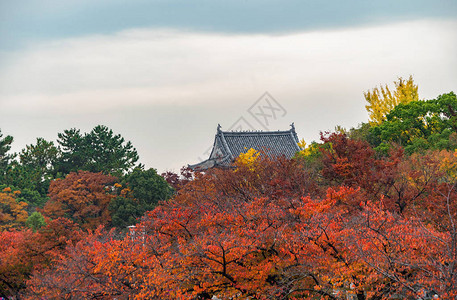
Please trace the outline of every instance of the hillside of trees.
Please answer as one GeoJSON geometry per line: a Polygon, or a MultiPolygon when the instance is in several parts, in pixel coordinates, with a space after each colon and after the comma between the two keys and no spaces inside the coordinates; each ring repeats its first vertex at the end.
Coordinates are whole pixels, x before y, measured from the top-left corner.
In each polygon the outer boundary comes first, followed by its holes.
{"type": "Polygon", "coordinates": [[[159,175],[155,169],[144,169],[133,145],[105,126],[97,126],[87,134],[73,128],[58,134],[56,143],[39,138],[19,153],[9,151],[14,138],[0,131],[0,296],[23,299],[457,299],[457,99],[453,91],[428,100],[421,100],[413,78],[395,80],[393,89],[382,85],[364,93],[369,120],[356,128],[346,129],[337,126],[334,132],[321,132],[321,141],[308,144],[300,142],[302,149],[291,159],[280,158],[270,159],[253,149],[241,153],[231,169],[212,169],[197,173],[183,167],[180,174],[169,172],[159,175]]]}

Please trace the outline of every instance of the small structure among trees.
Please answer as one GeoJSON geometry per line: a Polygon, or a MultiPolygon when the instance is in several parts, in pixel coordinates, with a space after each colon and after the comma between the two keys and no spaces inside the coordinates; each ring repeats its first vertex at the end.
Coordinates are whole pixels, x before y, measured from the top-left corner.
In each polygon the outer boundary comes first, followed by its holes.
{"type": "Polygon", "coordinates": [[[219,123],[212,150],[208,159],[196,164],[188,166],[194,170],[204,170],[215,167],[229,167],[240,154],[245,152],[252,148],[272,158],[283,156],[287,158],[292,158],[296,152],[300,151],[299,140],[295,131],[294,123],[291,123],[291,130],[283,131],[222,131],[219,123]]]}

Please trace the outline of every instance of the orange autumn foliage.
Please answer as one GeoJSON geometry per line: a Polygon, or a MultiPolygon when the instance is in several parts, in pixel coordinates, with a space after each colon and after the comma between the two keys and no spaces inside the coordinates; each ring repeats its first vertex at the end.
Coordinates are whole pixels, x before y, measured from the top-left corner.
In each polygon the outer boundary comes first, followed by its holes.
{"type": "Polygon", "coordinates": [[[84,229],[95,229],[100,225],[106,225],[110,223],[111,219],[110,213],[108,207],[111,200],[116,197],[111,188],[117,179],[113,176],[105,175],[101,173],[94,173],[86,171],[80,171],[77,173],[72,172],[63,179],[58,179],[51,182],[49,189],[49,194],[50,200],[47,202],[42,211],[43,215],[52,218],[64,217],[70,219],[79,224],[84,229]]]}
{"type": "Polygon", "coordinates": [[[0,192],[0,231],[11,228],[15,228],[17,227],[24,226],[26,221],[28,217],[28,212],[24,209],[27,207],[27,203],[20,201],[16,201],[15,195],[17,194],[16,191],[12,193],[11,188],[7,187],[0,192]]]}
{"type": "MultiPolygon", "coordinates": [[[[455,299],[457,279],[457,233],[453,226],[457,214],[453,156],[446,152],[430,152],[415,163],[416,157],[403,157],[395,153],[384,159],[377,158],[359,144],[351,151],[337,152],[339,160],[328,160],[323,166],[336,173],[325,175],[332,184],[323,184],[315,174],[297,161],[281,159],[272,162],[262,157],[255,170],[240,166],[235,170],[211,170],[187,183],[176,196],[145,215],[142,221],[123,239],[116,238],[114,232],[107,232],[100,228],[75,244],[67,246],[66,255],[50,268],[37,273],[29,282],[30,297],[124,299],[289,299],[345,299],[351,294],[361,299],[378,299],[430,297],[437,295],[441,299],[455,299]],[[357,152],[364,158],[357,178],[345,171],[359,164],[357,152]],[[348,165],[346,169],[332,164],[340,164],[346,156],[348,165]],[[371,181],[362,184],[360,177],[371,181]],[[400,211],[398,203],[406,203],[400,211]]],[[[334,150],[342,146],[334,139],[334,150]]]]}
{"type": "Polygon", "coordinates": [[[65,257],[64,253],[67,246],[73,244],[77,241],[82,238],[83,234],[76,224],[67,219],[60,218],[49,222],[46,226],[41,228],[37,233],[29,229],[5,231],[0,232],[0,291],[3,296],[13,296],[18,294],[22,289],[26,288],[26,282],[31,277],[34,272],[47,268],[55,261],[65,257]]]}

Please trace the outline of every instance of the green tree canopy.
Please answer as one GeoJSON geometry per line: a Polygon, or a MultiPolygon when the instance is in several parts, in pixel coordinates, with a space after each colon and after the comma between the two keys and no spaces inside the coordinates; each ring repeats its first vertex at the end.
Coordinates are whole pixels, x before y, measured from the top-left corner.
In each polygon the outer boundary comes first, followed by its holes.
{"type": "Polygon", "coordinates": [[[62,133],[58,133],[58,138],[57,142],[60,147],[61,155],[56,165],[57,170],[61,175],[65,175],[83,168],[86,162],[87,158],[85,155],[85,145],[84,138],[79,129],[71,128],[73,129],[66,130],[62,133]]]}
{"type": "Polygon", "coordinates": [[[110,202],[110,209],[112,213],[112,221],[113,225],[120,228],[124,228],[129,225],[135,224],[138,218],[142,216],[147,211],[154,209],[159,202],[159,201],[166,200],[172,196],[173,190],[163,177],[157,174],[156,170],[152,168],[145,170],[141,168],[135,168],[133,171],[125,176],[122,182],[123,186],[127,187],[122,196],[118,197],[110,202]]]}
{"type": "Polygon", "coordinates": [[[143,215],[146,210],[140,205],[136,199],[128,198],[120,196],[111,201],[109,207],[110,212],[111,210],[111,217],[113,226],[125,231],[128,225],[129,226],[137,223],[139,218],[143,215]]]}
{"type": "Polygon", "coordinates": [[[26,225],[30,228],[34,230],[35,232],[42,227],[46,226],[46,223],[44,218],[40,212],[33,212],[28,218],[26,222],[26,225]]]}
{"type": "Polygon", "coordinates": [[[9,163],[12,158],[12,155],[8,155],[7,152],[11,149],[11,145],[13,141],[13,137],[9,135],[3,138],[2,139],[3,135],[0,128],[0,176],[5,171],[9,163]]]}
{"type": "Polygon", "coordinates": [[[118,134],[114,134],[112,130],[107,127],[102,125],[98,125],[89,133],[82,135],[78,129],[70,129],[58,134],[58,140],[62,153],[57,165],[57,171],[64,175],[74,171],[83,170],[93,172],[101,172],[117,176],[121,176],[134,168],[139,158],[136,150],[133,146],[130,141],[126,142],[124,138],[118,134]]]}
{"type": "Polygon", "coordinates": [[[58,149],[54,146],[53,142],[49,142],[42,138],[37,138],[36,144],[27,145],[25,149],[23,149],[19,155],[19,159],[10,161],[2,176],[1,184],[12,187],[21,192],[20,196],[22,200],[28,203],[31,210],[37,207],[41,207],[47,199],[48,188],[50,182],[54,177],[54,168],[58,155],[58,149]]]}
{"type": "Polygon", "coordinates": [[[26,146],[19,155],[21,164],[27,167],[38,170],[42,176],[47,176],[51,175],[54,166],[57,160],[59,152],[52,141],[47,141],[42,138],[37,138],[35,145],[31,144],[26,146]]]}
{"type": "Polygon", "coordinates": [[[147,170],[144,170],[140,168],[135,168],[132,172],[125,176],[123,181],[132,191],[134,198],[142,202],[145,206],[149,206],[149,209],[151,209],[157,205],[159,201],[168,199],[172,195],[173,191],[172,189],[162,176],[158,175],[155,169],[151,168],[147,170]]]}
{"type": "Polygon", "coordinates": [[[41,196],[46,196],[48,191],[50,181],[55,177],[55,172],[54,167],[57,161],[59,155],[59,151],[52,141],[47,141],[42,138],[37,138],[35,145],[31,144],[26,146],[19,155],[20,166],[16,164],[14,172],[16,179],[15,181],[20,178],[23,178],[22,183],[16,182],[11,182],[21,188],[26,188],[33,189],[39,192],[41,196]]]}
{"type": "Polygon", "coordinates": [[[387,116],[387,120],[377,126],[371,127],[369,141],[380,150],[387,150],[389,147],[389,143],[396,143],[404,147],[407,152],[410,153],[423,149],[455,149],[457,146],[457,102],[456,95],[452,92],[442,95],[435,99],[424,101],[415,101],[405,104],[400,104],[391,111],[387,116]]]}

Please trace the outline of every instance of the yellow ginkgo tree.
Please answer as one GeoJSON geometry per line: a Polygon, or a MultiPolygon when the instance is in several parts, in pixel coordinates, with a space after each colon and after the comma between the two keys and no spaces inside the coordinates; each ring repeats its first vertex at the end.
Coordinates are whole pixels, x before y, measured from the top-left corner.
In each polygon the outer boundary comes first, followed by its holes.
{"type": "Polygon", "coordinates": [[[394,108],[401,103],[405,104],[410,102],[419,100],[418,93],[418,87],[415,83],[411,75],[406,81],[402,77],[398,77],[398,81],[394,81],[395,86],[395,90],[391,91],[387,85],[373,88],[373,90],[365,92],[364,96],[368,104],[365,106],[369,114],[369,118],[370,124],[375,125],[381,124],[386,119],[386,115],[394,108]]]}
{"type": "Polygon", "coordinates": [[[236,159],[236,164],[241,165],[247,166],[250,171],[254,171],[255,169],[255,164],[260,154],[260,152],[252,148],[251,148],[244,153],[240,153],[240,154],[236,159]]]}

